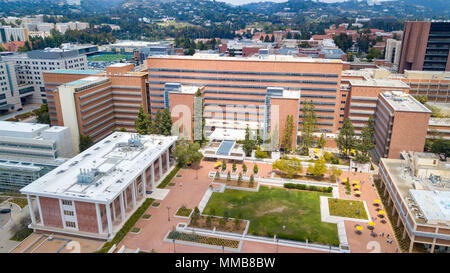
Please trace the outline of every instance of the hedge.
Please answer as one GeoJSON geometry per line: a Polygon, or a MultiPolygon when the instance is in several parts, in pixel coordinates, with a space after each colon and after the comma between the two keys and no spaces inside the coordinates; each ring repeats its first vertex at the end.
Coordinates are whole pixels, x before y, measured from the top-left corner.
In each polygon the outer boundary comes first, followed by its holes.
{"type": "Polygon", "coordinates": [[[302,184],[286,183],[284,185],[285,188],[292,189],[306,190],[311,191],[315,191],[322,192],[331,193],[333,189],[332,187],[326,187],[310,186],[302,184]]]}
{"type": "Polygon", "coordinates": [[[161,189],[166,187],[167,185],[177,173],[180,169],[180,168],[181,167],[177,166],[164,178],[164,180],[156,187],[161,189]]]}
{"type": "Polygon", "coordinates": [[[101,249],[95,252],[98,253],[107,253],[114,244],[118,244],[125,237],[128,232],[130,232],[136,223],[142,216],[152,203],[155,199],[147,198],[143,203],[133,214],[126,222],[123,226],[117,233],[111,241],[105,243],[101,249]]]}

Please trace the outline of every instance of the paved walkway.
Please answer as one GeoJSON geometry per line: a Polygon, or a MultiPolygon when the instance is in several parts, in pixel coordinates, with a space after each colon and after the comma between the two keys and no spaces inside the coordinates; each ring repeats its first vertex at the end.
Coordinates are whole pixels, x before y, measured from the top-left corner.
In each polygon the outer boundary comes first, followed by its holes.
{"type": "Polygon", "coordinates": [[[26,113],[36,109],[39,109],[40,107],[40,105],[29,105],[24,107],[23,106],[23,110],[13,112],[3,115],[0,116],[0,120],[2,120],[3,121],[7,119],[12,118],[20,114],[26,113]]]}

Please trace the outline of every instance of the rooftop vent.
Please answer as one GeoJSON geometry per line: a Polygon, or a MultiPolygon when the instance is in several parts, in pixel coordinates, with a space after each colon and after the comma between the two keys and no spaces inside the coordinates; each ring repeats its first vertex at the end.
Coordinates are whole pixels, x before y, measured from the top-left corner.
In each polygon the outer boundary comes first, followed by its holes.
{"type": "Polygon", "coordinates": [[[94,168],[89,170],[85,169],[80,169],[80,173],[77,176],[77,184],[85,185],[89,185],[90,184],[94,181],[96,176],[98,173],[98,169],[94,169],[94,168]]]}

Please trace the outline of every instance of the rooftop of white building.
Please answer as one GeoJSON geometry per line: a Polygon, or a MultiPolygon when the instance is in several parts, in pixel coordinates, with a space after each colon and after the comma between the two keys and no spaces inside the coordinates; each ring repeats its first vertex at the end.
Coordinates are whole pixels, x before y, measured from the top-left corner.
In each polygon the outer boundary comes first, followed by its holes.
{"type": "Polygon", "coordinates": [[[6,132],[10,133],[14,132],[15,133],[30,133],[47,128],[49,128],[49,125],[45,124],[33,123],[20,122],[0,121],[0,135],[2,135],[6,132]]]}
{"type": "Polygon", "coordinates": [[[418,112],[431,113],[431,111],[421,103],[415,99],[410,95],[406,93],[397,91],[394,91],[390,92],[384,92],[380,93],[380,97],[381,95],[389,104],[395,111],[405,111],[418,112]]]}
{"type": "Polygon", "coordinates": [[[156,161],[162,153],[170,147],[177,140],[177,136],[144,135],[140,136],[131,133],[123,132],[115,132],[109,136],[35,181],[27,186],[21,189],[21,193],[82,201],[106,203],[112,200],[143,172],[146,167],[152,162],[156,161]]]}

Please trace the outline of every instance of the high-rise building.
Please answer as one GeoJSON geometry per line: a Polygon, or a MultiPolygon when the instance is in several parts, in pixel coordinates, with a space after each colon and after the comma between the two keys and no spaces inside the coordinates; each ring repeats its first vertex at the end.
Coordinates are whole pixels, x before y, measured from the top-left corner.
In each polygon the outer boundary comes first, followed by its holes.
{"type": "Polygon", "coordinates": [[[9,43],[15,41],[27,41],[28,37],[24,28],[13,28],[9,26],[3,26],[1,27],[0,28],[0,44],[5,43],[9,43]]]}
{"type": "Polygon", "coordinates": [[[450,71],[450,50],[450,22],[446,21],[424,21],[420,22],[405,22],[401,53],[400,57],[399,72],[402,73],[406,70],[446,71],[450,71]]]}
{"type": "Polygon", "coordinates": [[[394,67],[396,71],[397,71],[400,59],[401,49],[402,42],[398,40],[392,39],[387,39],[386,41],[385,54],[385,60],[393,64],[394,67]]]}

